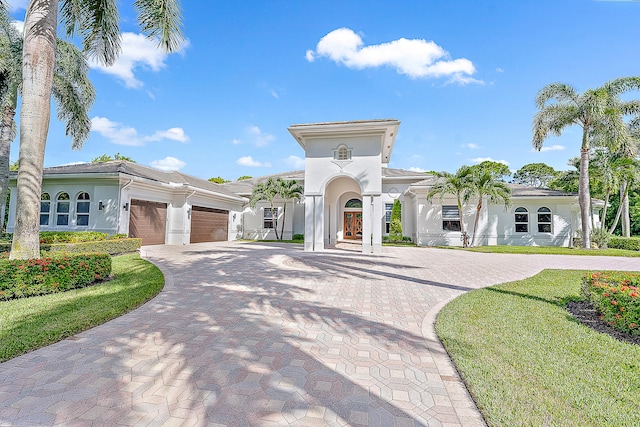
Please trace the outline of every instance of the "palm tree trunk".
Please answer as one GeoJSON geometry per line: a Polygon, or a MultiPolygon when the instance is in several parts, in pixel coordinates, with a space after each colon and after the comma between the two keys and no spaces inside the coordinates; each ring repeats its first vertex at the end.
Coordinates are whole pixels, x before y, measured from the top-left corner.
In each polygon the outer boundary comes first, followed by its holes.
{"type": "Polygon", "coordinates": [[[11,105],[5,105],[2,114],[0,130],[0,217],[0,230],[2,230],[4,225],[4,215],[6,207],[6,202],[8,191],[10,156],[10,148],[13,137],[13,127],[15,112],[15,102],[16,96],[12,95],[18,91],[15,89],[11,95],[13,102],[9,101],[11,105]]]}
{"type": "Polygon", "coordinates": [[[621,192],[624,192],[624,196],[621,201],[622,209],[621,215],[622,235],[624,237],[630,237],[630,224],[629,205],[628,190],[629,186],[627,182],[623,182],[624,187],[621,186],[621,192]]]}
{"type": "Polygon", "coordinates": [[[286,220],[286,205],[287,201],[285,200],[283,204],[283,216],[281,229],[280,236],[280,240],[282,240],[283,239],[284,231],[286,220]]]}
{"type": "Polygon", "coordinates": [[[582,244],[584,249],[590,249],[591,245],[590,236],[590,219],[591,215],[590,210],[590,199],[589,176],[588,170],[589,166],[589,149],[585,142],[587,137],[586,130],[583,136],[583,144],[581,150],[579,185],[579,190],[578,199],[581,213],[582,233],[582,244]]]}
{"type": "Polygon", "coordinates": [[[599,227],[603,230],[606,230],[606,218],[610,196],[610,191],[611,189],[608,185],[606,191],[605,196],[604,205],[602,213],[601,223],[601,227],[599,227]]]}
{"type": "Polygon", "coordinates": [[[24,27],[23,68],[22,99],[20,115],[20,141],[19,158],[20,166],[18,171],[16,221],[10,259],[28,259],[39,258],[39,216],[42,178],[45,149],[50,118],[50,106],[55,60],[58,2],[42,0],[32,0],[28,5],[24,27]]]}
{"type": "Polygon", "coordinates": [[[621,183],[620,196],[620,203],[618,208],[616,214],[614,221],[609,231],[610,234],[613,234],[617,226],[624,208],[625,202],[626,200],[628,204],[628,186],[626,182],[621,183]]]}
{"type": "Polygon", "coordinates": [[[457,200],[459,216],[460,218],[460,226],[461,236],[463,236],[463,247],[467,247],[468,245],[468,239],[464,239],[465,231],[463,216],[462,203],[460,197],[458,196],[457,200]]]}
{"type": "Polygon", "coordinates": [[[474,247],[476,238],[477,230],[479,219],[480,212],[482,208],[482,198],[481,196],[477,205],[475,217],[474,222],[474,227],[472,236],[471,247],[474,247]]]}

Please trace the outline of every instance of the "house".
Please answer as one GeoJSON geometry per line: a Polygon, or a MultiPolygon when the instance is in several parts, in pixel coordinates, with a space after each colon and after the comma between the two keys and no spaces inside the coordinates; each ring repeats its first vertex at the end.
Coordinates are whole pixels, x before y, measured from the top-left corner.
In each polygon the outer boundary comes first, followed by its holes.
{"type": "MultiPolygon", "coordinates": [[[[241,239],[275,239],[274,226],[282,227],[284,240],[296,234],[305,234],[305,251],[321,251],[339,242],[352,240],[360,242],[364,253],[381,253],[383,235],[388,234],[392,207],[396,199],[401,202],[403,233],[420,246],[445,245],[461,245],[460,224],[463,220],[467,231],[472,234],[476,203],[467,206],[460,213],[454,197],[435,198],[428,202],[426,197],[436,178],[430,175],[388,167],[400,122],[392,119],[291,125],[288,130],[305,152],[305,169],[223,184],[217,184],[177,172],[164,172],[126,161],[117,161],[45,168],[43,179],[40,223],[42,230],[92,230],[110,233],[123,233],[143,239],[143,244],[178,244],[241,239]],[[276,201],[273,210],[267,202],[259,202],[254,209],[248,205],[254,185],[270,177],[295,180],[305,188],[303,200],[276,201]]],[[[484,204],[479,217],[476,239],[478,245],[541,245],[570,246],[581,228],[577,194],[510,184],[512,191],[512,206],[484,204]]],[[[12,174],[8,231],[12,232],[15,219],[15,178],[12,174]]],[[[598,212],[603,203],[595,201],[592,214],[595,224],[599,223],[598,212]]]]}

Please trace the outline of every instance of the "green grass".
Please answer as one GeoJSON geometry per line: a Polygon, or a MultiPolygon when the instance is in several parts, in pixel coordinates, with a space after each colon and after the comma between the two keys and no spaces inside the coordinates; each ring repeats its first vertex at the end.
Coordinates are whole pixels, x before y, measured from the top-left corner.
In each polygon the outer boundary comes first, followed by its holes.
{"type": "Polygon", "coordinates": [[[440,248],[456,249],[474,252],[489,253],[522,254],[544,254],[567,255],[613,256],[634,257],[640,257],[640,251],[627,250],[621,249],[587,249],[549,246],[504,246],[499,245],[495,246],[482,246],[470,248],[465,248],[450,246],[440,248]]]}
{"type": "Polygon", "coordinates": [[[33,350],[56,342],[115,318],[134,309],[158,294],[164,286],[164,277],[158,268],[140,258],[137,253],[113,258],[112,271],[114,279],[89,287],[60,293],[0,302],[0,362],[7,360],[33,350]]]}
{"type": "Polygon", "coordinates": [[[605,334],[596,332],[575,321],[564,308],[569,300],[580,298],[580,280],[584,272],[546,270],[531,278],[470,292],[461,296],[443,308],[437,319],[436,330],[490,426],[640,426],[640,347],[618,341],[605,334]]]}

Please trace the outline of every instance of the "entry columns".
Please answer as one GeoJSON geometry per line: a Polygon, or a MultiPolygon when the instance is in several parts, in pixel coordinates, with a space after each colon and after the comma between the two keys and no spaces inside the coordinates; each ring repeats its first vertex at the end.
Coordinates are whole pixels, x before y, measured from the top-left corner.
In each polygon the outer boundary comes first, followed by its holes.
{"type": "Polygon", "coordinates": [[[363,195],[362,198],[363,203],[362,207],[363,221],[362,248],[362,253],[371,253],[378,254],[382,252],[381,211],[381,195],[363,195]]]}
{"type": "Polygon", "coordinates": [[[305,238],[304,247],[305,251],[324,251],[324,197],[321,195],[305,195],[305,238]]]}

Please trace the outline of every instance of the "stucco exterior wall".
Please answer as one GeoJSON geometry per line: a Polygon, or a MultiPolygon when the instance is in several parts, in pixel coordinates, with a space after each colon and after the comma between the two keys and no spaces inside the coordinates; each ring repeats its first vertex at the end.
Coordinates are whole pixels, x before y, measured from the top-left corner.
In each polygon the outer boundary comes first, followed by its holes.
{"type": "MultiPolygon", "coordinates": [[[[270,207],[269,202],[258,202],[255,208],[246,207],[243,211],[243,222],[242,226],[243,232],[243,238],[255,240],[276,240],[275,230],[271,228],[264,228],[264,209],[270,207]]],[[[293,234],[304,234],[304,204],[300,201],[288,201],[286,204],[286,215],[283,210],[284,204],[282,201],[276,201],[273,206],[278,208],[278,234],[282,229],[282,221],[284,216],[284,227],[283,240],[291,240],[293,234]]]]}

